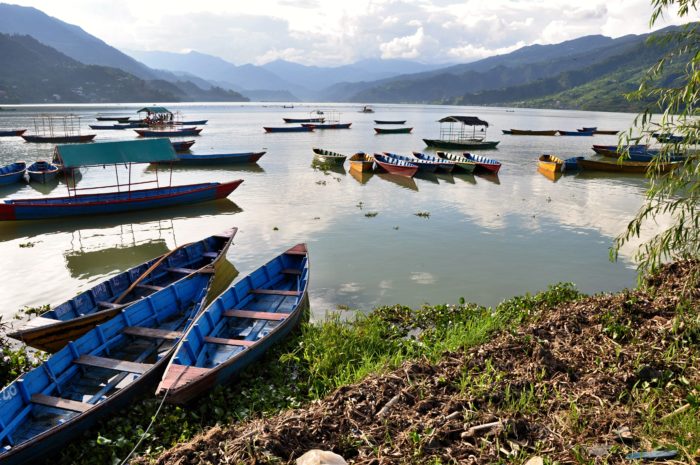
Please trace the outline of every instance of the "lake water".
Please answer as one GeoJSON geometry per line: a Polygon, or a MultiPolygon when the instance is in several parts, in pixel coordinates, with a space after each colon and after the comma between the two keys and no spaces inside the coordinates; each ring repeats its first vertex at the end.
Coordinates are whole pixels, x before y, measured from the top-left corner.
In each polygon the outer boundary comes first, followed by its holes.
{"type": "MultiPolygon", "coordinates": [[[[543,289],[552,282],[573,281],[583,292],[614,291],[634,284],[637,275],[628,251],[615,264],[608,260],[609,247],[642,203],[646,182],[642,176],[583,173],[550,180],[537,171],[537,157],[544,152],[563,156],[592,155],[591,144],[617,144],[617,136],[571,137],[534,137],[501,135],[501,128],[574,130],[583,126],[625,130],[632,122],[634,114],[441,106],[374,105],[375,114],[360,114],[358,105],[304,104],[288,110],[277,104],[178,104],[165,106],[183,113],[185,119],[210,119],[192,149],[193,153],[264,150],[268,152],[257,164],[207,168],[174,169],[173,184],[244,179],[244,183],[226,200],[191,206],[101,217],[29,222],[0,223],[0,313],[5,321],[21,307],[58,303],[112,275],[181,244],[236,226],[240,229],[227,257],[243,276],[296,242],[309,243],[311,269],[310,298],[315,319],[341,306],[366,312],[379,305],[399,303],[412,306],[456,302],[461,298],[491,306],[510,296],[543,289]],[[360,179],[346,169],[326,172],[312,168],[312,146],[345,153],[389,151],[406,154],[426,149],[421,139],[438,136],[438,119],[451,114],[479,116],[489,122],[488,138],[502,141],[496,150],[477,152],[504,163],[498,176],[440,174],[409,179],[375,173],[360,179]],[[341,121],[353,123],[351,129],[319,131],[313,133],[265,134],[262,126],[283,126],[282,117],[305,117],[315,109],[340,111],[341,121]],[[413,134],[375,135],[373,119],[407,119],[413,134]],[[429,218],[415,216],[417,212],[429,212],[429,218]]],[[[85,133],[99,111],[132,115],[141,104],[102,106],[28,107],[0,114],[0,129],[26,127],[34,133],[32,117],[40,113],[81,114],[85,133]]],[[[52,145],[25,143],[20,137],[0,139],[0,164],[51,157],[52,145]]],[[[0,189],[0,198],[67,194],[63,181],[52,186],[20,185],[0,189]]],[[[114,169],[83,168],[78,187],[111,183],[114,179],[114,169]]],[[[136,138],[134,131],[97,131],[97,141],[136,138]]],[[[133,169],[138,177],[152,177],[155,170],[141,164],[133,169]]]]}

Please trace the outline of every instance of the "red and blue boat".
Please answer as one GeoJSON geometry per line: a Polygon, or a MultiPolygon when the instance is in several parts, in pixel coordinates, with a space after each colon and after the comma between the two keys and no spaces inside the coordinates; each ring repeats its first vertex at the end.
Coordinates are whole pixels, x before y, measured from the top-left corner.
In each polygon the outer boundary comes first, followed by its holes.
{"type": "Polygon", "coordinates": [[[468,160],[472,161],[476,164],[476,168],[478,168],[491,173],[497,174],[501,167],[501,163],[497,160],[488,158],[480,155],[472,154],[468,152],[464,152],[462,156],[468,160]]]}
{"type": "Polygon", "coordinates": [[[105,186],[79,188],[74,184],[67,183],[69,196],[65,197],[55,197],[16,199],[7,199],[0,202],[0,221],[28,220],[117,213],[146,209],[160,208],[209,201],[226,197],[244,181],[238,180],[223,183],[215,182],[132,190],[132,186],[153,183],[160,186],[157,170],[154,179],[136,182],[132,182],[131,170],[133,164],[146,163],[177,162],[177,157],[169,140],[164,138],[151,140],[110,142],[88,145],[58,145],[55,150],[55,157],[69,175],[82,166],[126,165],[129,170],[129,183],[121,183],[117,178],[117,192],[86,194],[78,194],[78,191],[93,189],[104,189],[105,186]]]}
{"type": "Polygon", "coordinates": [[[4,185],[13,184],[19,182],[24,179],[24,177],[26,170],[26,163],[22,161],[19,161],[0,168],[0,185],[4,185]]]}
{"type": "Polygon", "coordinates": [[[21,136],[25,133],[27,129],[20,129],[18,130],[0,130],[0,137],[8,137],[21,136]]]}
{"type": "Polygon", "coordinates": [[[417,165],[414,163],[387,156],[383,154],[375,153],[373,156],[375,163],[383,170],[389,173],[409,177],[413,177],[419,169],[417,165]]]}
{"type": "Polygon", "coordinates": [[[428,162],[437,163],[438,165],[438,169],[445,172],[452,172],[457,164],[453,161],[448,160],[444,158],[439,158],[435,157],[419,152],[413,152],[414,157],[420,160],[428,162]]]}
{"type": "Polygon", "coordinates": [[[409,163],[417,166],[420,171],[432,173],[436,171],[440,167],[441,163],[436,161],[432,161],[409,157],[387,152],[384,152],[384,155],[393,159],[409,163]]]}
{"type": "Polygon", "coordinates": [[[171,141],[173,148],[176,152],[183,152],[187,151],[195,144],[195,140],[189,140],[185,141],[171,141]]]}
{"type": "Polygon", "coordinates": [[[50,183],[56,179],[60,171],[58,167],[44,160],[38,160],[27,167],[27,171],[30,181],[33,181],[41,183],[50,183]]]}

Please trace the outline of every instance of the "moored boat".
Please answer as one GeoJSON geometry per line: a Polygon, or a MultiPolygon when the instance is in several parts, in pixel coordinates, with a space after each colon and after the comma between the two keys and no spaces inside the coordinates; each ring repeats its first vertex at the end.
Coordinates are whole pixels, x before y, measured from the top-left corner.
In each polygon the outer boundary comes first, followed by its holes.
{"type": "Polygon", "coordinates": [[[116,116],[102,115],[98,115],[96,118],[97,121],[112,121],[116,122],[123,123],[127,122],[130,118],[130,116],[116,116]]]}
{"type": "Polygon", "coordinates": [[[579,161],[584,159],[583,155],[576,157],[571,157],[564,160],[564,171],[572,171],[579,170],[580,168],[578,164],[579,161]]]}
{"type": "Polygon", "coordinates": [[[307,118],[283,118],[284,122],[287,123],[322,123],[326,120],[325,119],[324,117],[311,117],[307,118]]]}
{"type": "Polygon", "coordinates": [[[294,132],[310,132],[314,130],[314,127],[298,126],[290,126],[288,127],[263,127],[266,132],[269,133],[294,132]]]}
{"type": "Polygon", "coordinates": [[[381,128],[375,127],[374,129],[377,134],[404,134],[411,133],[411,132],[413,128],[411,127],[395,128],[381,128]]]}
{"type": "Polygon", "coordinates": [[[19,129],[17,130],[0,130],[0,137],[8,137],[21,136],[25,133],[27,129],[19,129]]]}
{"type": "Polygon", "coordinates": [[[554,136],[557,134],[557,130],[528,130],[510,129],[510,134],[513,135],[541,136],[554,136]]]}
{"type": "Polygon", "coordinates": [[[96,134],[86,134],[84,135],[72,135],[54,136],[32,135],[24,135],[20,136],[27,142],[38,143],[80,143],[89,142],[93,140],[96,136],[96,134]]]}
{"type": "Polygon", "coordinates": [[[48,183],[56,179],[60,171],[58,167],[44,160],[39,160],[27,167],[27,173],[31,182],[32,181],[42,183],[48,183]]]}
{"type": "Polygon", "coordinates": [[[438,170],[445,172],[452,172],[456,166],[456,162],[428,155],[421,152],[417,152],[413,151],[413,156],[421,160],[439,164],[438,165],[438,170]]]}
{"type": "Polygon", "coordinates": [[[308,252],[305,244],[298,244],[275,258],[226,290],[197,317],[183,337],[166,369],[156,392],[165,396],[164,401],[172,403],[184,403],[211,390],[215,386],[227,384],[243,369],[255,361],[299,324],[308,305],[308,292],[309,270],[308,252]]]}
{"type": "Polygon", "coordinates": [[[100,283],[28,321],[24,327],[7,335],[34,348],[50,352],[56,352],[97,325],[110,319],[134,303],[148,296],[161,292],[173,283],[196,273],[214,270],[225,257],[238,228],[232,229],[195,242],[183,245],[161,256],[147,261],[100,283]]]}
{"type": "Polygon", "coordinates": [[[477,167],[489,172],[496,174],[498,173],[501,167],[501,163],[497,160],[466,152],[464,152],[463,155],[466,159],[476,162],[477,167]]]}
{"type": "Polygon", "coordinates": [[[595,129],[594,134],[599,135],[616,135],[621,131],[615,130],[596,130],[595,129]]]}
{"type": "Polygon", "coordinates": [[[564,160],[563,160],[556,156],[547,154],[544,154],[539,157],[538,162],[538,167],[540,170],[552,172],[562,172],[564,169],[564,160]]]}
{"type": "Polygon", "coordinates": [[[208,123],[208,120],[204,119],[206,120],[190,120],[178,121],[174,121],[173,125],[190,125],[194,126],[205,125],[208,123]]]}
{"type": "Polygon", "coordinates": [[[216,165],[238,163],[256,163],[266,152],[261,152],[224,153],[216,154],[185,154],[183,153],[177,154],[177,159],[174,163],[181,165],[216,165]]]}
{"type": "Polygon", "coordinates": [[[473,173],[476,167],[476,163],[472,160],[466,158],[460,155],[455,154],[447,152],[439,151],[435,154],[440,158],[445,159],[455,163],[455,168],[463,171],[467,173],[473,173]]]}
{"type": "Polygon", "coordinates": [[[183,152],[187,151],[195,144],[195,140],[188,140],[186,141],[171,141],[172,146],[175,151],[178,152],[183,152]]]}
{"type": "Polygon", "coordinates": [[[593,136],[594,132],[595,131],[579,131],[581,130],[574,131],[570,131],[558,130],[559,135],[562,136],[593,136]]]}
{"type": "Polygon", "coordinates": [[[369,155],[363,152],[358,152],[349,157],[350,170],[360,172],[367,172],[372,170],[374,163],[373,158],[369,155]]]}
{"type": "MultiPolygon", "coordinates": [[[[645,173],[654,165],[650,162],[624,161],[602,160],[580,159],[578,162],[578,166],[582,169],[589,170],[624,173],[645,173]]],[[[680,165],[680,162],[670,162],[668,163],[661,163],[657,165],[661,172],[667,172],[672,170],[676,167],[680,165]]]]}
{"type": "Polygon", "coordinates": [[[89,128],[95,130],[124,130],[131,126],[124,124],[100,125],[92,124],[91,124],[90,123],[89,128]]]}
{"type": "Polygon", "coordinates": [[[314,129],[349,129],[352,123],[346,123],[331,122],[327,123],[301,123],[302,127],[306,127],[314,129]]]}
{"type": "Polygon", "coordinates": [[[436,171],[440,166],[440,162],[436,161],[432,161],[416,158],[400,155],[388,152],[384,152],[384,155],[391,158],[412,164],[417,166],[420,171],[425,172],[432,173],[436,171]]]}
{"type": "Polygon", "coordinates": [[[163,130],[145,129],[133,129],[137,134],[142,137],[171,137],[194,136],[198,136],[203,129],[201,128],[192,127],[192,128],[167,129],[163,130]]]}
{"type": "Polygon", "coordinates": [[[6,185],[15,183],[19,182],[24,179],[24,177],[26,170],[26,163],[22,161],[20,161],[4,166],[0,170],[0,185],[6,185]]]}
{"type": "Polygon", "coordinates": [[[326,163],[342,165],[348,156],[338,153],[323,149],[317,148],[313,148],[314,158],[318,161],[322,163],[326,163]]]}
{"type": "Polygon", "coordinates": [[[406,120],[374,120],[374,123],[378,125],[402,125],[406,123],[406,120]]]}
{"type": "Polygon", "coordinates": [[[169,286],[167,291],[144,298],[106,322],[89,331],[51,356],[39,366],[29,371],[4,388],[0,394],[0,442],[0,461],[5,465],[17,465],[31,463],[49,457],[72,439],[91,427],[99,420],[123,407],[129,406],[137,396],[148,391],[161,376],[177,344],[188,326],[188,322],[206,305],[206,297],[212,278],[211,274],[196,273],[169,286]]]}
{"type": "Polygon", "coordinates": [[[409,177],[413,177],[418,170],[418,165],[383,155],[376,152],[373,156],[375,162],[379,168],[389,173],[409,177]]]}
{"type": "Polygon", "coordinates": [[[502,133],[505,135],[512,135],[512,131],[510,130],[502,130],[502,133]]]}

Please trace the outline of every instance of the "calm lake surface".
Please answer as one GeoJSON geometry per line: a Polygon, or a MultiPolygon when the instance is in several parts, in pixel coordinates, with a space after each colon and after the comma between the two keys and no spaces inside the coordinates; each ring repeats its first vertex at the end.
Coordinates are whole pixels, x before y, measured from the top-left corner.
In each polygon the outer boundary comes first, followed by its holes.
{"type": "MultiPolygon", "coordinates": [[[[197,153],[268,151],[257,164],[174,169],[173,184],[244,179],[244,183],[226,200],[185,207],[99,217],[48,221],[0,223],[0,314],[5,322],[22,307],[58,303],[112,275],[180,245],[237,225],[239,231],[227,257],[243,276],[296,242],[307,242],[310,250],[312,311],[315,319],[342,305],[365,312],[384,304],[456,303],[460,297],[489,306],[515,295],[540,290],[552,283],[572,280],[583,292],[613,291],[634,285],[636,275],[629,251],[616,264],[608,260],[609,247],[642,203],[646,182],[642,176],[583,173],[551,180],[537,171],[537,157],[544,152],[562,156],[593,155],[591,144],[617,144],[617,136],[571,137],[502,136],[501,128],[574,130],[583,126],[627,130],[634,114],[468,107],[374,105],[375,114],[360,114],[358,105],[303,104],[287,110],[279,104],[245,104],[166,104],[172,111],[181,111],[185,119],[210,119],[191,151],[197,153]],[[326,172],[312,168],[312,146],[345,153],[389,151],[405,154],[426,149],[421,139],[438,137],[437,119],[451,114],[479,116],[489,122],[488,138],[502,141],[496,150],[474,151],[504,163],[498,176],[437,174],[411,180],[384,174],[369,174],[361,179],[346,169],[326,172]],[[352,122],[352,129],[319,131],[313,133],[265,134],[262,126],[283,126],[282,117],[308,117],[309,110],[339,110],[342,122],[352,122]],[[405,119],[413,134],[375,135],[373,119],[405,119]],[[429,211],[429,219],[414,215],[429,211]]],[[[97,132],[96,141],[136,139],[134,131],[89,131],[98,111],[131,115],[143,104],[103,106],[26,107],[0,113],[0,129],[29,128],[27,134],[34,133],[33,116],[42,113],[82,115],[84,132],[97,132]]],[[[25,143],[20,137],[0,139],[0,164],[51,158],[52,145],[25,143]]],[[[0,189],[0,198],[67,195],[62,181],[48,186],[23,184],[0,189]]],[[[113,167],[82,169],[77,187],[114,183],[113,167]]],[[[151,178],[156,170],[139,164],[133,170],[141,178],[151,178]]],[[[161,182],[169,182],[161,170],[161,182]]]]}

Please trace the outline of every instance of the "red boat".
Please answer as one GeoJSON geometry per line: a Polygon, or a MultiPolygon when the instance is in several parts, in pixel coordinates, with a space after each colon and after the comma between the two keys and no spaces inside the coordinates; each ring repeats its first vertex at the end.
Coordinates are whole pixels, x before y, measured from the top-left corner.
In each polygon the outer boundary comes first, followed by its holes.
{"type": "Polygon", "coordinates": [[[398,159],[386,156],[382,154],[375,153],[373,157],[378,166],[388,173],[409,177],[413,177],[418,170],[418,166],[414,164],[398,159]]]}

